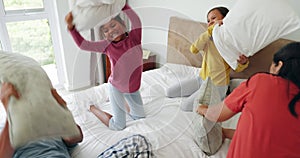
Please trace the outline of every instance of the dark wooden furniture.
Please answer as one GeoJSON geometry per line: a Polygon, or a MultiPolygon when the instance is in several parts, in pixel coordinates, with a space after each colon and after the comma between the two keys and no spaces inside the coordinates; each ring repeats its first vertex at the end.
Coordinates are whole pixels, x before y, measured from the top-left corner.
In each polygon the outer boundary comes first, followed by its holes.
{"type": "Polygon", "coordinates": [[[150,55],[148,59],[143,59],[143,71],[151,70],[156,68],[156,55],[152,54],[153,55],[150,55]]]}

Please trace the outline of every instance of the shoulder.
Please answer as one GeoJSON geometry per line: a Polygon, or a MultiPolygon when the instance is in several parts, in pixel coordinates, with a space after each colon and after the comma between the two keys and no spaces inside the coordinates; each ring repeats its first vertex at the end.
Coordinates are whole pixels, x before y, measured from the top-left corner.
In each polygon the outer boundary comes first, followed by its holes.
{"type": "Polygon", "coordinates": [[[257,73],[255,74],[248,79],[251,80],[271,80],[279,77],[272,74],[266,73],[257,73]]]}
{"type": "Polygon", "coordinates": [[[250,85],[258,85],[264,87],[279,85],[285,85],[289,81],[279,76],[273,74],[265,73],[258,73],[256,74],[255,74],[251,77],[249,78],[248,83],[250,85]]]}

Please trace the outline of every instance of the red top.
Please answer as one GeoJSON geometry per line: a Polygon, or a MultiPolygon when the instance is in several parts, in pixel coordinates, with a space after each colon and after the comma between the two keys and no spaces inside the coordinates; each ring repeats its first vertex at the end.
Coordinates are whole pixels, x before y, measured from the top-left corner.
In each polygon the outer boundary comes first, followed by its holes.
{"type": "Polygon", "coordinates": [[[80,49],[95,52],[101,52],[108,55],[111,65],[111,74],[108,80],[115,87],[120,91],[124,93],[129,93],[137,91],[140,88],[142,71],[142,55],[141,40],[142,34],[141,23],[139,18],[135,12],[126,4],[123,9],[123,12],[127,15],[131,22],[131,30],[128,34],[128,37],[116,43],[105,40],[98,41],[94,42],[85,40],[78,32],[76,29],[70,31],[73,38],[76,43],[80,49]]]}
{"type": "MultiPolygon", "coordinates": [[[[261,73],[253,76],[248,83],[247,86],[245,81],[229,95],[224,101],[228,108],[235,112],[242,112],[233,138],[231,142],[227,157],[230,158],[295,158],[300,158],[300,118],[298,119],[291,114],[288,108],[288,104],[295,95],[299,93],[299,89],[296,85],[289,81],[280,77],[267,74],[261,73]]],[[[298,101],[296,105],[296,113],[300,116],[300,101],[298,101]]]]}

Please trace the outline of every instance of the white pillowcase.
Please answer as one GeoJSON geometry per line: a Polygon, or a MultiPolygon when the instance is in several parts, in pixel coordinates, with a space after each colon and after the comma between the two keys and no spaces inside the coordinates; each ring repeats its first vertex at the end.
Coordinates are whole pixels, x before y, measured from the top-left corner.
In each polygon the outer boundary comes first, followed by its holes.
{"type": "Polygon", "coordinates": [[[97,6],[105,4],[111,4],[115,3],[115,0],[76,0],[76,1],[75,5],[77,6],[84,7],[93,6],[97,6]]]}
{"type": "MultiPolygon", "coordinates": [[[[211,121],[200,115],[197,115],[194,121],[193,121],[195,137],[196,142],[200,149],[208,155],[212,155],[216,153],[222,145],[222,128],[220,123],[218,123],[211,121]]],[[[195,113],[198,108],[199,104],[204,104],[209,106],[213,106],[216,105],[221,102],[221,98],[219,94],[219,92],[217,88],[212,82],[210,78],[207,78],[201,85],[199,92],[198,104],[194,104],[193,112],[194,111],[195,113]]]]}
{"type": "Polygon", "coordinates": [[[73,19],[73,23],[78,31],[82,31],[92,29],[92,28],[100,26],[110,21],[112,17],[114,17],[119,14],[124,6],[125,6],[126,0],[96,0],[82,0],[78,2],[78,3],[72,10],[73,19]]]}
{"type": "Polygon", "coordinates": [[[28,57],[26,57],[20,54],[0,51],[0,87],[2,82],[8,82],[12,83],[21,95],[20,100],[13,97],[10,98],[7,115],[9,126],[9,133],[10,141],[13,147],[17,148],[30,141],[45,137],[68,136],[78,136],[80,132],[76,125],[71,112],[67,108],[60,106],[51,93],[52,84],[47,75],[40,65],[34,60],[28,57]]]}
{"type": "Polygon", "coordinates": [[[260,50],[272,42],[300,28],[300,18],[290,5],[288,1],[284,0],[238,0],[236,3],[223,20],[223,25],[220,26],[216,25],[213,30],[213,36],[214,42],[221,55],[230,66],[234,69],[237,67],[237,60],[242,53],[248,57],[253,55],[260,50]]]}

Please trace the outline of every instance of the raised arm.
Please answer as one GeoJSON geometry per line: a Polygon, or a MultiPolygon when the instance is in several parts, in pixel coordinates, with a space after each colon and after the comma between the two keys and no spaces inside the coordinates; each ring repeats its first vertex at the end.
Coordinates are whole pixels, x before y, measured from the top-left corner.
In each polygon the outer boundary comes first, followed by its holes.
{"type": "Polygon", "coordinates": [[[126,14],[129,19],[131,23],[131,29],[130,34],[134,34],[134,35],[139,38],[136,40],[141,41],[142,27],[141,21],[137,14],[136,13],[129,5],[125,4],[125,5],[122,10],[126,14]]]}
{"type": "Polygon", "coordinates": [[[213,25],[209,27],[208,26],[208,30],[200,35],[198,39],[190,46],[190,52],[196,54],[201,50],[205,50],[203,49],[205,48],[208,41],[211,40],[212,36],[212,33],[213,25]]]}
{"type": "Polygon", "coordinates": [[[73,16],[71,12],[70,12],[66,15],[65,20],[67,24],[67,27],[73,38],[78,47],[83,50],[94,52],[104,52],[106,48],[109,44],[109,42],[105,40],[95,41],[97,42],[85,40],[77,30],[76,31],[76,26],[72,23],[73,21],[73,16]]]}
{"type": "MultiPolygon", "coordinates": [[[[8,125],[8,121],[6,118],[5,126],[2,131],[0,135],[0,157],[3,158],[12,158],[14,151],[14,150],[11,145],[9,136],[8,125]]],[[[13,97],[19,98],[20,96],[12,84],[8,83],[2,83],[1,89],[0,92],[0,99],[2,103],[6,110],[7,111],[9,100],[11,96],[15,96],[13,97]]]]}

